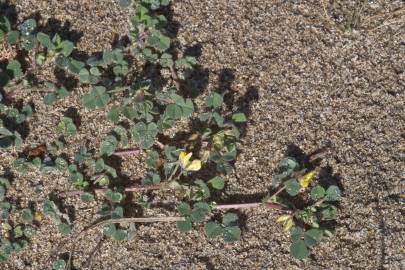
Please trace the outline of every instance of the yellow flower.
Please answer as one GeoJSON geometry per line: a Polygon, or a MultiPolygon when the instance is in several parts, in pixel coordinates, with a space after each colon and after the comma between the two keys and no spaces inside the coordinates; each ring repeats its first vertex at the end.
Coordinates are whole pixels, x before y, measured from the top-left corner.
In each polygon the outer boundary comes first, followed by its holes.
{"type": "Polygon", "coordinates": [[[179,156],[179,158],[180,164],[183,169],[187,171],[197,171],[201,169],[201,161],[199,160],[193,160],[191,163],[190,160],[192,153],[188,153],[188,155],[186,152],[182,151],[179,156]]]}
{"type": "Polygon", "coordinates": [[[282,215],[275,221],[279,222],[283,222],[287,220],[288,218],[289,220],[291,216],[289,215],[282,215]]]}
{"type": "Polygon", "coordinates": [[[314,172],[316,171],[311,171],[313,172],[310,172],[306,174],[301,178],[299,182],[300,182],[301,187],[305,189],[306,188],[307,188],[314,177],[316,173],[314,172]]]}
{"type": "Polygon", "coordinates": [[[283,223],[284,229],[285,232],[289,232],[292,227],[294,224],[293,217],[290,215],[281,215],[276,221],[280,223],[283,223]]]}

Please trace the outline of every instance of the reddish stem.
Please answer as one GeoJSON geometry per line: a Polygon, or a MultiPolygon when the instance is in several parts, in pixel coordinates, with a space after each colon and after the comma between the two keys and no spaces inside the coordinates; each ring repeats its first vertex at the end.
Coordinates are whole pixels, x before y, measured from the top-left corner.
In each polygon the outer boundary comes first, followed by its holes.
{"type": "Polygon", "coordinates": [[[261,204],[263,203],[246,203],[242,204],[233,204],[221,205],[217,205],[216,204],[215,209],[233,209],[250,208],[257,208],[263,205],[261,204]]]}
{"type": "Polygon", "coordinates": [[[254,208],[258,208],[262,206],[272,209],[284,211],[288,211],[290,209],[287,209],[281,205],[273,203],[245,203],[243,204],[237,204],[219,205],[215,206],[214,210],[215,209],[223,210],[224,209],[235,209],[254,208]]]}
{"type": "MultiPolygon", "coordinates": [[[[158,190],[162,188],[162,186],[160,185],[153,185],[145,186],[147,185],[143,186],[139,186],[129,187],[124,189],[125,192],[140,192],[145,191],[158,190]]],[[[63,192],[59,194],[59,196],[64,197],[74,196],[83,194],[85,192],[83,191],[71,191],[69,192],[63,192]]],[[[97,193],[103,193],[107,191],[107,189],[94,189],[94,192],[97,193]]]]}
{"type": "Polygon", "coordinates": [[[114,152],[113,155],[123,157],[123,156],[138,155],[140,152],[140,150],[135,148],[130,148],[132,149],[120,149],[114,152]]]}

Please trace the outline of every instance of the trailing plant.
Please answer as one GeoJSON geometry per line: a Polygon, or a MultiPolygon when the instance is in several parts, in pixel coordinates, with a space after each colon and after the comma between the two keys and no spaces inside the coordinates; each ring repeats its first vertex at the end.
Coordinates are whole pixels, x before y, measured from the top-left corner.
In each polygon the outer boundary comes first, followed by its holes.
{"type": "Polygon", "coordinates": [[[8,179],[0,177],[0,222],[1,226],[0,237],[0,262],[6,261],[11,254],[19,252],[28,245],[28,241],[35,234],[35,228],[33,224],[34,217],[30,208],[19,210],[14,202],[7,197],[7,191],[11,185],[8,179]]]}
{"type": "MultiPolygon", "coordinates": [[[[58,140],[26,150],[14,163],[16,169],[23,174],[36,168],[45,175],[57,171],[68,174],[69,180],[75,190],[61,194],[61,198],[71,195],[80,195],[82,202],[90,202],[102,198],[103,204],[98,212],[100,220],[75,236],[73,240],[83,236],[87,230],[102,227],[104,235],[118,241],[133,239],[136,233],[136,223],[175,222],[181,232],[202,228],[209,239],[220,237],[226,242],[238,241],[242,233],[236,213],[230,212],[218,214],[231,209],[255,208],[264,207],[281,213],[275,221],[283,224],[284,230],[290,234],[292,241],[290,252],[295,258],[302,259],[307,257],[314,246],[332,234],[332,226],[337,217],[337,204],[341,198],[339,187],[315,184],[319,168],[306,167],[290,156],[283,160],[272,180],[272,192],[261,201],[251,203],[217,204],[216,200],[226,185],[226,177],[233,173],[238,151],[237,147],[241,134],[241,128],[248,120],[244,113],[238,111],[230,112],[225,110],[223,95],[216,91],[207,92],[203,103],[198,107],[191,97],[190,76],[198,60],[175,48],[167,28],[168,21],[165,15],[171,0],[140,0],[133,3],[128,0],[120,0],[119,4],[125,8],[133,4],[135,13],[131,20],[130,45],[104,50],[101,55],[78,60],[73,56],[74,44],[57,34],[50,36],[38,30],[37,22],[32,19],[25,20],[14,29],[6,17],[0,17],[0,42],[4,40],[9,45],[28,51],[38,68],[53,64],[58,68],[70,73],[89,89],[81,98],[82,104],[87,111],[94,110],[105,111],[105,117],[115,125],[101,142],[99,148],[91,149],[83,145],[73,157],[67,157],[62,152],[66,140],[73,138],[78,129],[71,118],[63,116],[55,129],[62,137],[58,140]],[[162,217],[128,217],[124,210],[128,198],[127,193],[149,191],[174,194],[172,203],[176,206],[178,215],[162,217]],[[118,183],[116,169],[109,165],[111,156],[123,157],[129,155],[140,155],[144,157],[146,171],[140,185],[125,187],[118,183]],[[167,81],[156,83],[156,78],[138,75],[136,62],[156,72],[168,71],[171,78],[167,81]],[[186,122],[194,124],[175,133],[186,122]],[[127,147],[136,144],[136,149],[127,147]]],[[[71,234],[72,224],[68,215],[61,212],[53,201],[47,199],[43,204],[43,213],[53,221],[63,235],[71,234]]],[[[0,74],[0,88],[6,88],[25,81],[20,62],[11,60],[0,74]]],[[[0,114],[20,124],[31,117],[32,109],[27,105],[20,110],[1,104],[0,114]]],[[[70,94],[65,87],[49,82],[45,84],[49,91],[44,97],[44,103],[49,106],[70,94]]],[[[14,130],[8,130],[3,124],[0,128],[0,147],[21,146],[21,136],[14,130]]],[[[25,222],[32,222],[35,218],[30,209],[23,209],[20,215],[25,222]]],[[[144,195],[138,203],[142,207],[154,207],[144,195]]],[[[57,260],[52,269],[65,269],[65,260],[57,260]]],[[[25,227],[20,227],[9,239],[18,239],[25,227]]],[[[7,185],[0,182],[0,201],[4,196],[7,185]]],[[[4,254],[10,255],[12,242],[6,242],[4,254]]],[[[2,213],[8,213],[11,205],[1,204],[2,213]]]]}

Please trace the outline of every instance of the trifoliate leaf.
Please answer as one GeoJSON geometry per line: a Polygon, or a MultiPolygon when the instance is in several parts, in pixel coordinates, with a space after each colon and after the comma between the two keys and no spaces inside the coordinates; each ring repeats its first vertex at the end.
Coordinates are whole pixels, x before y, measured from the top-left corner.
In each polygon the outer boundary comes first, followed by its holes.
{"type": "Polygon", "coordinates": [[[223,103],[223,99],[222,95],[219,94],[215,92],[213,92],[209,94],[205,100],[205,103],[207,107],[215,108],[219,108],[223,103]]]}

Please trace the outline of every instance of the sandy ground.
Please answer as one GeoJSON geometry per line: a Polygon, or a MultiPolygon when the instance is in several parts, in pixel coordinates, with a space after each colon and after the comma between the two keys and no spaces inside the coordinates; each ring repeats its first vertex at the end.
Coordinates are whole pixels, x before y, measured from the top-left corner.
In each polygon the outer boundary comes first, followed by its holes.
{"type": "MultiPolygon", "coordinates": [[[[335,237],[317,246],[309,259],[300,262],[289,256],[289,239],[274,221],[276,214],[267,209],[242,211],[243,233],[241,242],[226,244],[219,240],[207,240],[200,229],[184,235],[178,232],[174,224],[140,226],[135,240],[122,243],[104,239],[93,260],[93,269],[346,269],[405,269],[405,229],[404,200],[398,197],[405,192],[405,5],[402,1],[348,1],[189,0],[174,2],[172,32],[177,35],[178,46],[198,56],[201,65],[199,76],[201,91],[214,90],[226,91],[228,109],[245,111],[250,120],[240,145],[241,152],[235,165],[236,173],[228,178],[224,201],[257,201],[270,187],[271,175],[278,162],[288,150],[298,148],[307,153],[329,146],[321,165],[325,170],[324,180],[337,182],[345,190],[335,237]]],[[[58,1],[12,0],[20,19],[38,13],[44,22],[51,18],[50,30],[54,29],[57,21],[66,22],[67,37],[77,41],[79,51],[96,52],[110,45],[116,34],[128,33],[128,11],[122,11],[112,0],[62,0],[58,1]]],[[[70,141],[66,153],[71,155],[85,142],[91,147],[98,147],[101,140],[111,127],[102,111],[86,112],[80,104],[80,95],[88,89],[75,88],[73,95],[50,108],[42,104],[41,93],[20,94],[23,99],[35,103],[36,114],[29,124],[30,129],[25,145],[34,145],[57,138],[55,126],[62,115],[73,111],[81,121],[78,135],[70,141]]],[[[54,249],[64,255],[70,248],[57,246],[70,238],[62,238],[50,221],[44,219],[29,248],[3,265],[1,269],[50,269],[54,249]]],[[[48,194],[71,189],[66,175],[44,177],[34,173],[24,176],[14,173],[15,194],[23,207],[32,202],[39,207],[48,194]],[[36,194],[32,188],[40,183],[44,186],[44,193],[36,194]]],[[[74,232],[78,232],[93,220],[97,205],[84,204],[73,198],[65,201],[65,207],[74,212],[74,232]]],[[[86,269],[85,262],[102,234],[96,231],[81,240],[73,258],[76,269],[86,269]]],[[[122,172],[135,182],[143,170],[137,157],[122,162],[122,172]]],[[[16,152],[2,154],[0,169],[5,173],[16,156],[16,152]]],[[[166,210],[145,210],[144,215],[171,214],[166,210]]],[[[42,77],[54,76],[44,73],[42,77]]]]}

